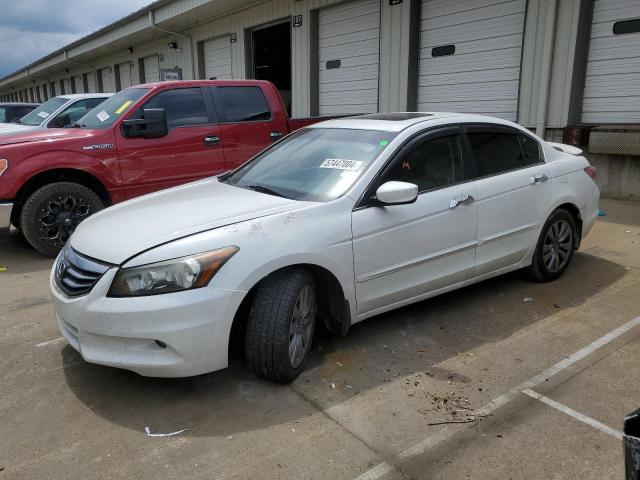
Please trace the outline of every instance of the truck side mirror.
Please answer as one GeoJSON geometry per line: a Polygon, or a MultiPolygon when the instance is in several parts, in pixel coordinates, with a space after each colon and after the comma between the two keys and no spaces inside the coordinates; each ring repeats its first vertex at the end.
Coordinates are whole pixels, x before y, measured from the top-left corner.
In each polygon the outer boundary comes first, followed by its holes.
{"type": "Polygon", "coordinates": [[[142,114],[142,118],[138,119],[128,119],[123,121],[121,130],[124,137],[131,138],[139,137],[150,138],[161,137],[168,134],[168,127],[166,117],[165,110],[161,108],[153,108],[149,109],[143,109],[142,114]]]}

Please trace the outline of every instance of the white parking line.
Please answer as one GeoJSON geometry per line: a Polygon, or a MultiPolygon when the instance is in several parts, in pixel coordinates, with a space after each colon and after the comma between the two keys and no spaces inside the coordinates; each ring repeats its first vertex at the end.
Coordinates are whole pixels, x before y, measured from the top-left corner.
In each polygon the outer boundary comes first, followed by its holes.
{"type": "Polygon", "coordinates": [[[46,341],[45,341],[35,345],[37,347],[44,347],[65,341],[64,340],[63,336],[58,338],[52,340],[46,341]]]}
{"type": "MultiPolygon", "coordinates": [[[[534,387],[542,383],[611,342],[625,333],[640,325],[640,315],[615,329],[578,351],[567,357],[530,379],[491,401],[479,409],[475,413],[479,415],[489,415],[499,408],[507,404],[518,396],[523,391],[534,387]]],[[[405,460],[425,453],[454,435],[458,431],[452,428],[443,430],[394,455],[399,459],[405,460]]],[[[380,478],[390,471],[382,467],[390,464],[386,462],[382,462],[358,477],[358,479],[372,480],[380,478]]]]}
{"type": "Polygon", "coordinates": [[[384,462],[377,465],[371,469],[358,476],[355,480],[374,480],[379,478],[394,470],[393,466],[385,462],[384,462]]]}
{"type": "Polygon", "coordinates": [[[560,403],[553,400],[530,389],[526,389],[521,392],[548,405],[574,418],[603,432],[613,436],[619,440],[623,439],[623,433],[597,421],[560,403]]]}

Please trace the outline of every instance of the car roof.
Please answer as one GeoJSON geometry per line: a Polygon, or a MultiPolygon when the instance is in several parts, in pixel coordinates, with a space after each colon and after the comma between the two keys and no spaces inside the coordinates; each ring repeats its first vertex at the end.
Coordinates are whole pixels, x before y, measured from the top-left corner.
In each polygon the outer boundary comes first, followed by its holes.
{"type": "Polygon", "coordinates": [[[36,107],[40,105],[39,103],[19,102],[2,102],[1,101],[0,106],[5,107],[9,106],[18,107],[36,107]]]}
{"type": "Polygon", "coordinates": [[[350,129],[373,130],[399,132],[414,125],[424,123],[426,127],[429,123],[438,124],[475,123],[486,123],[506,125],[520,128],[517,124],[498,118],[480,115],[450,112],[397,112],[393,113],[383,113],[369,114],[338,118],[329,120],[308,126],[311,128],[339,128],[350,129]]]}
{"type": "Polygon", "coordinates": [[[113,95],[113,93],[85,93],[81,94],[68,94],[58,95],[58,97],[70,100],[90,98],[107,98],[113,95]]]}

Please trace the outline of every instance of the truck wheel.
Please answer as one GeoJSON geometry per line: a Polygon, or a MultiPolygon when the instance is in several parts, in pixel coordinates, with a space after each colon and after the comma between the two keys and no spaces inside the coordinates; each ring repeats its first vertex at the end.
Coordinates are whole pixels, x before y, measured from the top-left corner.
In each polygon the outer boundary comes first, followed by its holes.
{"type": "Polygon", "coordinates": [[[292,269],[274,273],[265,279],[257,288],[249,311],[245,343],[245,352],[248,368],[260,377],[281,383],[290,383],[303,371],[310,349],[316,324],[317,300],[315,284],[312,276],[304,269],[292,269]]]}
{"type": "Polygon", "coordinates": [[[101,200],[92,190],[79,184],[67,182],[60,182],[43,186],[30,195],[22,208],[20,220],[21,229],[27,241],[38,251],[44,255],[51,257],[56,256],[79,224],[90,215],[102,209],[104,206],[101,200]]]}
{"type": "Polygon", "coordinates": [[[530,276],[535,280],[542,282],[552,281],[560,277],[570,264],[575,247],[577,238],[575,222],[571,214],[563,209],[553,211],[543,227],[535,250],[533,255],[532,264],[527,270],[530,276]]]}

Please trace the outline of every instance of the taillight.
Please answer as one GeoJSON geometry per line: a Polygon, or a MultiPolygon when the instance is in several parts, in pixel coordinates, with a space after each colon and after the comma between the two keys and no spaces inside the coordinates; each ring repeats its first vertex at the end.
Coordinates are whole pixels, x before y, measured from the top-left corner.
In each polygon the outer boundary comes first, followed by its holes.
{"type": "Polygon", "coordinates": [[[592,179],[595,179],[597,175],[597,170],[596,168],[592,166],[589,166],[583,169],[592,179]]]}

